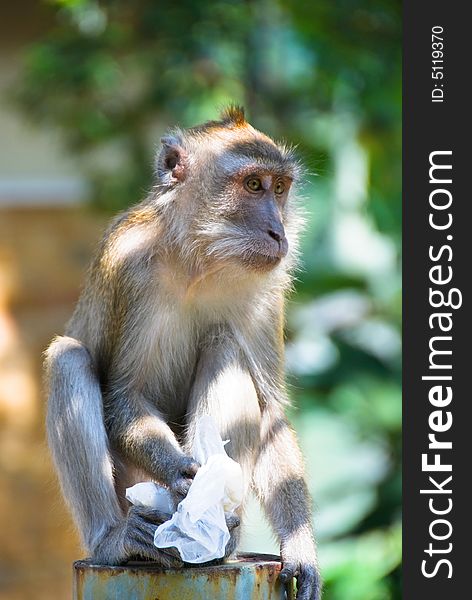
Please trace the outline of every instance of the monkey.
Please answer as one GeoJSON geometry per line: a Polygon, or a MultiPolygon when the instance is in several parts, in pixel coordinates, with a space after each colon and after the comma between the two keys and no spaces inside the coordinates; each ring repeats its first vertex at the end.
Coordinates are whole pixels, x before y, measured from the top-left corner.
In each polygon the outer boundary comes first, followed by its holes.
{"type": "MultiPolygon", "coordinates": [[[[186,494],[199,467],[190,453],[197,420],[202,414],[214,417],[223,439],[229,439],[226,452],[243,467],[245,499],[251,490],[258,498],[279,541],[282,565],[279,579],[286,583],[296,577],[298,600],[319,600],[321,587],[312,523],[312,511],[301,452],[294,432],[284,412],[289,403],[284,376],[284,304],[297,262],[299,232],[302,221],[296,190],[303,169],[290,147],[276,142],[249,124],[241,107],[231,105],[217,119],[188,129],[174,128],[163,137],[155,163],[155,182],[146,199],[117,216],[106,230],[90,266],[78,303],[63,335],[55,338],[45,353],[45,370],[48,395],[47,436],[62,491],[73,515],[85,547],[97,564],[122,564],[133,558],[154,560],[164,568],[183,566],[175,549],[157,549],[153,544],[154,531],[169,517],[154,510],[130,506],[125,499],[125,488],[141,481],[155,481],[169,488],[177,504],[186,494]]],[[[225,556],[236,551],[244,506],[228,524],[231,534],[225,556]]]]}

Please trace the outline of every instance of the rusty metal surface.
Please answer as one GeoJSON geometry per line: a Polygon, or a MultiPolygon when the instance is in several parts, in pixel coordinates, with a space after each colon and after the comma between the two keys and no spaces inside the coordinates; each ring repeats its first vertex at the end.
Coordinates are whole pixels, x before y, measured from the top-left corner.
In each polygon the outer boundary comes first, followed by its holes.
{"type": "Polygon", "coordinates": [[[213,566],[190,567],[181,569],[163,570],[148,562],[139,562],[129,563],[125,566],[108,566],[94,565],[88,560],[74,562],[73,600],[221,600],[293,600],[293,589],[288,590],[277,580],[281,566],[279,557],[271,555],[245,553],[221,565],[213,566]]]}

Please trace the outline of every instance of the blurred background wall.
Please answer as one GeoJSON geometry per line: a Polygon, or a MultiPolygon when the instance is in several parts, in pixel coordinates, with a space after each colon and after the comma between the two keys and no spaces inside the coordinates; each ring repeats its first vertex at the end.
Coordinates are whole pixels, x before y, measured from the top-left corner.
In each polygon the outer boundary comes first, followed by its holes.
{"type": "MultiPolygon", "coordinates": [[[[301,268],[289,309],[287,333],[287,363],[294,406],[290,415],[300,435],[315,503],[315,521],[327,600],[387,600],[400,598],[400,282],[399,259],[401,211],[400,162],[401,58],[400,1],[324,0],[308,3],[283,0],[158,1],[24,0],[20,3],[5,3],[0,21],[0,390],[0,600],[70,598],[70,563],[83,555],[56,485],[44,439],[44,399],[41,393],[41,354],[53,334],[61,333],[76,301],[87,263],[109,215],[143,197],[151,184],[153,151],[165,128],[178,123],[185,126],[215,117],[219,107],[231,101],[243,104],[253,125],[295,145],[309,173],[302,191],[308,215],[301,268]]],[[[260,551],[278,551],[256,506],[250,506],[243,548],[260,551]]]]}

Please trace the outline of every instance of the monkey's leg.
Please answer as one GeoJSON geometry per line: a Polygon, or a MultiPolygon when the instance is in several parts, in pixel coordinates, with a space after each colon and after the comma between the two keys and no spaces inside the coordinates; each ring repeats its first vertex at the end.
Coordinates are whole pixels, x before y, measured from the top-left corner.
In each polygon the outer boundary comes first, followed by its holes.
{"type": "Polygon", "coordinates": [[[262,416],[261,439],[260,452],[254,472],[254,487],[276,534],[280,540],[283,569],[280,576],[283,581],[288,581],[295,576],[298,584],[297,600],[319,600],[321,585],[318,571],[316,551],[312,528],[311,501],[305,480],[303,461],[295,435],[288,423],[281,407],[273,403],[265,407],[262,416]]]}
{"type": "MultiPolygon", "coordinates": [[[[242,466],[246,496],[250,487],[255,459],[258,450],[261,415],[256,391],[250,375],[237,348],[233,347],[230,340],[220,339],[213,347],[203,351],[198,364],[196,375],[190,398],[188,411],[186,447],[191,449],[195,432],[196,422],[201,415],[211,415],[216,421],[222,438],[229,441],[225,448],[229,456],[242,466]]],[[[237,511],[239,519],[227,518],[227,525],[231,532],[231,537],[226,550],[226,557],[236,549],[240,535],[239,521],[243,511],[243,506],[237,511]]]]}
{"type": "Polygon", "coordinates": [[[84,544],[98,562],[117,564],[134,555],[143,555],[158,561],[165,565],[173,564],[174,560],[153,546],[152,541],[156,526],[166,518],[156,512],[144,512],[132,508],[125,517],[120,509],[114,487],[113,466],[108,446],[108,441],[103,421],[101,393],[89,352],[79,341],[69,337],[60,337],[53,341],[47,352],[46,361],[49,395],[47,418],[47,428],[49,443],[58,473],[63,493],[76,521],[84,544]]]}

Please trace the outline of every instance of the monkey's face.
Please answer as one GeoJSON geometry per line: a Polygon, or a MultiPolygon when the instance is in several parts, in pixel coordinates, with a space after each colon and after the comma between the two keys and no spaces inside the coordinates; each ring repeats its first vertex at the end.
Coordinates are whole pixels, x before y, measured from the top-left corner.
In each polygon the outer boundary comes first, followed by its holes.
{"type": "Polygon", "coordinates": [[[268,271],[277,267],[289,253],[296,215],[289,197],[292,184],[299,174],[299,167],[290,150],[278,144],[245,121],[243,113],[235,109],[226,113],[221,121],[207,123],[201,126],[163,138],[163,149],[158,159],[158,171],[161,181],[175,191],[172,196],[175,209],[170,227],[178,240],[184,257],[217,270],[226,269],[252,271],[268,271]]]}
{"type": "Polygon", "coordinates": [[[289,192],[292,180],[289,175],[279,172],[274,172],[267,168],[254,163],[246,165],[229,176],[222,192],[219,197],[220,237],[211,244],[208,250],[214,254],[216,250],[220,256],[224,255],[229,262],[238,262],[249,269],[264,270],[274,268],[288,253],[288,244],[284,224],[289,192]]]}
{"type": "Polygon", "coordinates": [[[298,172],[297,165],[288,151],[277,145],[268,137],[247,126],[243,131],[227,131],[221,148],[216,150],[213,145],[211,159],[205,161],[212,167],[201,177],[199,217],[197,221],[196,235],[205,245],[204,251],[206,256],[229,268],[241,267],[251,271],[268,271],[278,266],[289,253],[290,226],[287,227],[291,213],[290,190],[298,172]]]}

